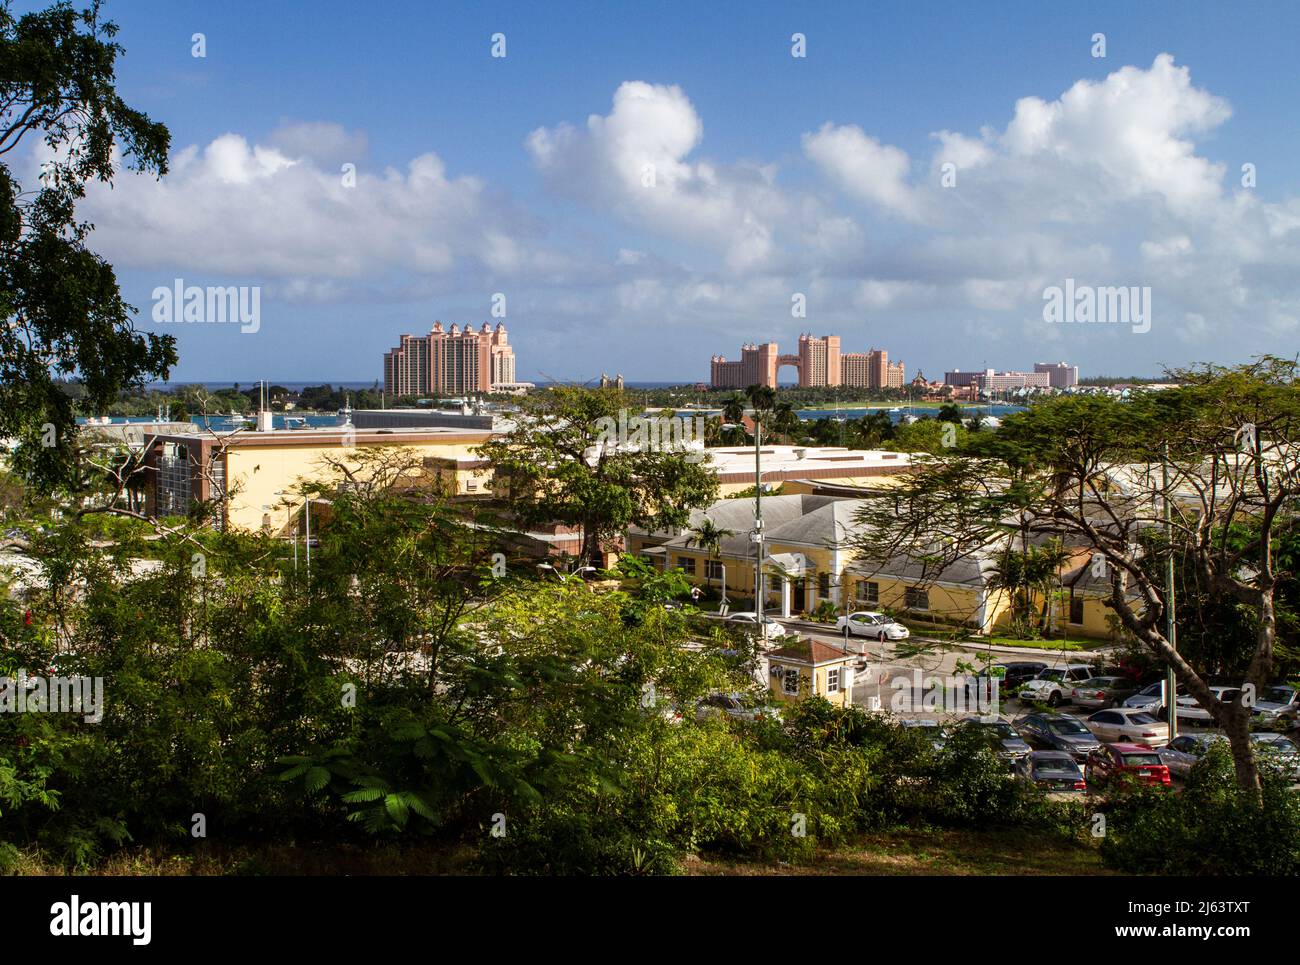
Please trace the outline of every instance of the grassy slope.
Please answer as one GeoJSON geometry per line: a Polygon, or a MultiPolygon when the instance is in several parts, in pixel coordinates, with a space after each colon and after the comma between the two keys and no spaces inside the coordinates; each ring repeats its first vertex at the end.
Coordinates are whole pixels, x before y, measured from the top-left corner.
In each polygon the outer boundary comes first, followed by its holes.
{"type": "Polygon", "coordinates": [[[1103,875],[1112,873],[1103,867],[1095,850],[1082,844],[1063,845],[1059,839],[1021,832],[923,831],[902,831],[866,836],[855,845],[821,853],[810,865],[798,866],[697,858],[687,862],[687,874],[701,875],[1043,875],[1103,875]]]}
{"type": "MultiPolygon", "coordinates": [[[[1013,875],[1034,874],[1107,875],[1094,850],[1082,844],[1063,845],[1060,840],[1021,832],[925,831],[905,830],[866,836],[852,846],[821,852],[814,861],[803,865],[774,864],[704,856],[689,858],[683,871],[689,875],[1013,875]]],[[[94,875],[433,875],[471,873],[471,849],[437,844],[355,846],[351,845],[271,844],[228,848],[204,842],[187,854],[144,848],[123,851],[87,872],[94,875]]],[[[72,871],[35,854],[27,854],[16,869],[17,874],[58,876],[72,871]]]]}

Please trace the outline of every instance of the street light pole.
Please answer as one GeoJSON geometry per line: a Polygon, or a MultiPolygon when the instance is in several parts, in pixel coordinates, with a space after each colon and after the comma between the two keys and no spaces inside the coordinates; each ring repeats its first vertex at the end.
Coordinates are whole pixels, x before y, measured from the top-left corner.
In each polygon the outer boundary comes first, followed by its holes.
{"type": "MultiPolygon", "coordinates": [[[[1166,444],[1162,461],[1163,518],[1165,526],[1167,545],[1167,557],[1165,571],[1167,619],[1166,635],[1172,649],[1177,652],[1177,637],[1174,582],[1175,577],[1174,568],[1169,474],[1168,467],[1168,445],[1166,444]]],[[[1177,720],[1176,707],[1177,679],[1172,663],[1167,670],[1165,688],[1170,742],[1177,737],[1177,720]]]]}
{"type": "Polygon", "coordinates": [[[305,524],[306,546],[306,574],[309,583],[310,581],[311,551],[310,505],[311,500],[309,495],[305,495],[305,524]]]}

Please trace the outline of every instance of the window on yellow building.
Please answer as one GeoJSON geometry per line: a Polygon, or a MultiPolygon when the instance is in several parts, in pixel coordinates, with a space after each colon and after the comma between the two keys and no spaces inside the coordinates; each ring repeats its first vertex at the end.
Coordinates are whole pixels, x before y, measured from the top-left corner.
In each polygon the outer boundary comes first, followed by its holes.
{"type": "Polygon", "coordinates": [[[916,610],[929,610],[929,605],[928,590],[917,587],[907,587],[905,594],[905,604],[906,608],[916,610]]]}
{"type": "Polygon", "coordinates": [[[841,686],[841,670],[837,668],[827,670],[827,694],[839,693],[841,686]]]}
{"type": "Polygon", "coordinates": [[[786,668],[783,673],[782,678],[782,688],[784,693],[788,695],[798,695],[800,686],[800,673],[797,669],[791,668],[786,668]]]}
{"type": "Polygon", "coordinates": [[[696,572],[696,562],[695,558],[686,556],[678,556],[678,567],[683,572],[694,576],[696,572]]]}
{"type": "Polygon", "coordinates": [[[1082,625],[1084,621],[1084,601],[1082,597],[1076,597],[1071,589],[1069,601],[1069,623],[1075,625],[1082,625]]]}
{"type": "Polygon", "coordinates": [[[721,561],[717,560],[707,560],[705,568],[706,574],[706,578],[710,580],[721,580],[723,577],[723,565],[721,561]]]}
{"type": "Polygon", "coordinates": [[[877,582],[863,580],[858,582],[857,589],[859,602],[869,605],[878,605],[879,601],[879,585],[877,582]]]}

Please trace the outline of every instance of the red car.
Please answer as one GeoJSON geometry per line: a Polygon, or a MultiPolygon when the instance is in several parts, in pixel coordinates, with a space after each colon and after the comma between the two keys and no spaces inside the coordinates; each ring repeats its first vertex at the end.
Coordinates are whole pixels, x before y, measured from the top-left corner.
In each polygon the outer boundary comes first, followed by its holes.
{"type": "Polygon", "coordinates": [[[1157,751],[1148,745],[1128,743],[1110,743],[1103,745],[1089,755],[1085,767],[1085,779],[1090,786],[1095,783],[1105,783],[1116,777],[1122,777],[1139,784],[1171,786],[1170,770],[1162,761],[1157,751]]]}

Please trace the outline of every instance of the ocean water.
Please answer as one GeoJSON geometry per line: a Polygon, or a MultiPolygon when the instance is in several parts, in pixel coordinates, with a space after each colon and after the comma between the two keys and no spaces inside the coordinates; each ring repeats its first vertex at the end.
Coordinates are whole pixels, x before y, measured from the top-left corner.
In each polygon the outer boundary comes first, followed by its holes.
{"type": "MultiPolygon", "coordinates": [[[[229,389],[237,385],[241,391],[256,389],[259,383],[258,379],[245,380],[203,381],[196,382],[180,380],[169,382],[149,383],[148,388],[154,391],[173,391],[185,386],[196,385],[210,391],[229,389]]],[[[310,387],[329,385],[336,389],[356,390],[373,388],[377,381],[373,379],[358,381],[335,381],[327,380],[305,381],[280,381],[272,379],[264,380],[269,385],[280,386],[294,392],[310,387]]],[[[384,382],[381,377],[378,381],[381,390],[384,382]]]]}
{"type": "MultiPolygon", "coordinates": [[[[847,406],[837,409],[810,409],[796,410],[800,419],[808,420],[841,417],[848,420],[855,420],[875,411],[885,411],[890,413],[892,422],[897,424],[908,411],[906,406],[890,403],[870,404],[872,405],[847,406]]],[[[983,416],[993,415],[1000,418],[1012,413],[1024,411],[1024,406],[1001,404],[982,405],[977,409],[963,409],[963,419],[972,418],[976,411],[983,416]]],[[[940,404],[913,405],[911,411],[915,416],[927,415],[933,418],[940,404]]]]}
{"type": "MultiPolygon", "coordinates": [[[[253,422],[239,423],[234,421],[227,415],[213,415],[205,417],[196,415],[187,420],[205,429],[226,430],[237,428],[241,425],[252,427],[253,422]]],[[[342,423],[342,418],[336,415],[296,415],[300,419],[305,419],[307,426],[311,428],[339,427],[342,423]]],[[[108,424],[118,425],[155,422],[156,418],[152,416],[136,416],[134,417],[113,417],[108,424]]],[[[288,419],[296,418],[294,413],[283,414],[275,413],[273,417],[273,429],[289,428],[288,419]]],[[[83,425],[87,423],[86,418],[78,418],[77,423],[83,425]]]]}

